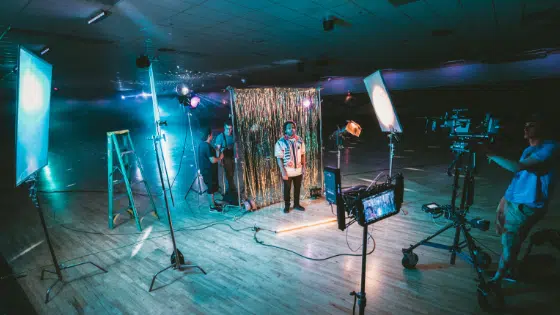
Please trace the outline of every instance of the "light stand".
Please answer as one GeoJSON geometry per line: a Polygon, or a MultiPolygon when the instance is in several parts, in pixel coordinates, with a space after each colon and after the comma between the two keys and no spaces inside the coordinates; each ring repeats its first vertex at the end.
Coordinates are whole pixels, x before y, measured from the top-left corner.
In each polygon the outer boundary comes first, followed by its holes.
{"type": "Polygon", "coordinates": [[[331,140],[334,136],[335,137],[337,152],[337,168],[340,169],[341,150],[344,148],[342,139],[343,135],[346,131],[346,128],[341,128],[337,125],[337,130],[335,130],[333,134],[330,136],[331,140]]]}
{"type": "Polygon", "coordinates": [[[396,133],[394,132],[390,132],[392,133],[388,133],[389,143],[390,152],[389,171],[389,177],[391,177],[392,176],[393,162],[395,147],[394,141],[395,139],[397,143],[398,141],[398,137],[396,133]]]}
{"type": "Polygon", "coordinates": [[[336,132],[336,137],[337,155],[337,168],[340,169],[341,150],[342,148],[343,150],[342,139],[342,133],[346,130],[344,129],[338,129],[336,132]]]}
{"type": "Polygon", "coordinates": [[[344,147],[342,141],[343,135],[346,133],[358,137],[360,136],[362,129],[359,124],[351,120],[350,120],[344,128],[337,126],[337,130],[332,134],[330,138],[336,137],[337,155],[337,168],[340,169],[340,163],[341,151],[344,147]]]}
{"type": "Polygon", "coordinates": [[[184,197],[184,199],[186,199],[190,191],[194,191],[199,195],[197,196],[203,195],[205,191],[202,190],[203,185],[202,187],[203,180],[199,169],[197,152],[195,148],[191,122],[190,116],[192,115],[190,111],[191,110],[187,110],[187,114],[189,130],[191,139],[191,145],[193,153],[196,171],[195,177],[193,179],[189,188],[186,193],[184,197]],[[198,191],[194,188],[195,182],[198,186],[198,191]]]}
{"type": "MultiPolygon", "coordinates": [[[[169,188],[170,187],[169,191],[173,206],[175,206],[169,177],[166,165],[165,158],[163,154],[163,150],[162,145],[160,140],[162,139],[165,140],[165,135],[162,136],[158,136],[158,142],[160,150],[162,153],[162,159],[164,167],[166,177],[169,188]]],[[[164,126],[163,125],[167,126],[167,122],[165,121],[157,121],[156,124],[156,134],[161,135],[161,131],[160,126],[164,126]]]]}
{"type": "Polygon", "coordinates": [[[29,185],[29,195],[37,210],[38,211],[41,223],[49,249],[53,263],[55,267],[55,271],[52,271],[44,269],[41,271],[41,275],[40,279],[43,280],[45,271],[46,272],[58,275],[57,276],[57,280],[47,289],[45,300],[45,304],[49,302],[50,293],[54,286],[60,282],[64,284],[66,283],[64,279],[62,274],[62,270],[68,269],[79,266],[87,264],[91,264],[105,273],[107,273],[107,270],[90,261],[69,265],[59,264],[57,259],[51,242],[46,224],[40,203],[38,198],[36,184],[39,176],[38,172],[33,173],[27,181],[29,185]]]}
{"type": "MultiPolygon", "coordinates": [[[[363,233],[362,256],[362,260],[361,281],[361,285],[360,292],[356,292],[354,291],[349,294],[353,296],[358,300],[359,314],[361,315],[365,315],[366,300],[367,302],[365,289],[366,273],[366,262],[367,250],[368,230],[368,226],[364,224],[363,229],[363,233]]],[[[355,310],[355,305],[354,303],[353,315],[355,310]]]]}
{"type": "Polygon", "coordinates": [[[164,198],[170,230],[172,240],[173,248],[173,253],[171,259],[171,265],[161,270],[155,274],[152,280],[150,285],[149,292],[151,292],[153,288],[154,283],[158,275],[163,272],[171,268],[181,271],[185,268],[198,268],[202,273],[206,274],[206,272],[200,267],[196,265],[185,265],[183,257],[179,250],[177,249],[169,206],[167,198],[167,192],[164,183],[163,174],[160,162],[157,142],[161,141],[161,136],[152,136],[154,147],[160,180],[162,187],[164,198]]]}
{"type": "Polygon", "coordinates": [[[235,158],[234,160],[235,170],[234,174],[236,178],[236,186],[238,197],[238,207],[242,208],[241,207],[242,202],[241,197],[241,190],[239,177],[239,173],[241,170],[239,167],[239,149],[237,144],[236,135],[235,118],[233,110],[234,102],[234,90],[231,86],[226,88],[230,93],[230,113],[231,117],[233,134],[234,144],[234,150],[235,158]]]}

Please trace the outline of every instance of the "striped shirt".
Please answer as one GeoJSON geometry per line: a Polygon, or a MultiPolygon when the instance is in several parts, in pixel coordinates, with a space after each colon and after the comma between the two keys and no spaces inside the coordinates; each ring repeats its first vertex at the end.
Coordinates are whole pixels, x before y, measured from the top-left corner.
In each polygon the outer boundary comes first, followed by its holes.
{"type": "Polygon", "coordinates": [[[288,177],[294,177],[302,175],[302,156],[305,155],[305,145],[302,139],[296,136],[290,139],[283,137],[278,140],[275,145],[275,156],[278,158],[283,159],[283,165],[286,170],[288,177]]]}

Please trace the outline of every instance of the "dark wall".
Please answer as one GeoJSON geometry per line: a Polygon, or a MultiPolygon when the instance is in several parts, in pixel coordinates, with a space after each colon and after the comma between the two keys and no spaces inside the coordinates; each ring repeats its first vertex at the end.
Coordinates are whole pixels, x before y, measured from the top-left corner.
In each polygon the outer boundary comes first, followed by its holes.
{"type": "MultiPolygon", "coordinates": [[[[402,137],[404,141],[408,141],[411,145],[416,144],[423,146],[428,142],[439,141],[442,145],[447,140],[435,137],[431,134],[425,134],[426,116],[434,117],[441,116],[453,109],[468,109],[468,116],[473,117],[473,121],[480,121],[486,112],[501,119],[501,131],[496,138],[495,149],[502,150],[510,148],[515,152],[527,144],[523,139],[523,125],[525,117],[536,111],[542,111],[550,117],[553,123],[560,113],[560,108],[558,104],[560,97],[560,79],[550,79],[498,84],[482,86],[470,86],[422,90],[390,91],[391,97],[404,130],[402,137]]],[[[354,120],[361,124],[363,133],[360,139],[370,139],[386,146],[386,140],[379,128],[368,94],[355,94],[350,102],[345,102],[347,95],[329,96],[323,96],[323,109],[324,137],[336,129],[336,124],[345,125],[346,120],[354,120]]]]}

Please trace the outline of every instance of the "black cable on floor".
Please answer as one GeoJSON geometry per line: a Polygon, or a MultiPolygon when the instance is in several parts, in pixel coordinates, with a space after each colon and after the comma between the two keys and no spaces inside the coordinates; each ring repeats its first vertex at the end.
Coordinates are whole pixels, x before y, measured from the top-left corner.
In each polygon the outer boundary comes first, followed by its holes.
{"type": "MultiPolygon", "coordinates": [[[[61,227],[70,231],[78,233],[98,235],[109,236],[137,235],[143,234],[145,232],[114,233],[105,233],[97,231],[90,231],[78,229],[66,226],[64,223],[60,223],[61,227]]],[[[175,232],[186,230],[200,230],[196,227],[203,225],[209,225],[207,224],[213,225],[221,223],[228,220],[233,219],[233,221],[237,221],[243,217],[251,211],[245,211],[238,217],[230,218],[230,217],[215,221],[200,223],[195,225],[174,229],[175,232]]],[[[164,230],[152,231],[152,233],[169,233],[169,228],[164,230]]]]}
{"type": "MultiPolygon", "coordinates": [[[[278,246],[265,243],[257,238],[257,233],[263,229],[255,226],[253,229],[254,233],[253,238],[255,242],[263,246],[277,249],[285,251],[294,254],[299,257],[310,260],[315,261],[325,261],[334,258],[343,256],[347,256],[360,257],[363,255],[359,254],[338,254],[330,256],[323,258],[315,258],[306,256],[289,249],[278,246]]],[[[366,253],[369,255],[373,253],[376,247],[375,239],[373,237],[370,233],[368,233],[369,237],[373,240],[373,247],[370,252],[366,253]]]]}

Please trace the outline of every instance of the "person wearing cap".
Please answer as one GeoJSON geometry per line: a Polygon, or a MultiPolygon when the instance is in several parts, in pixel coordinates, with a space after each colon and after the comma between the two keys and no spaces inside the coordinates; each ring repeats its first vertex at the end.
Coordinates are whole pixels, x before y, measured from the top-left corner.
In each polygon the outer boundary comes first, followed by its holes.
{"type": "Polygon", "coordinates": [[[488,160],[509,171],[514,172],[514,176],[498,207],[496,221],[496,231],[501,235],[503,248],[499,263],[498,269],[490,282],[500,284],[503,279],[514,281],[515,276],[514,272],[517,259],[522,244],[531,229],[539,220],[543,218],[547,211],[554,184],[555,176],[554,164],[558,156],[558,142],[547,139],[545,122],[542,116],[534,115],[525,123],[524,132],[524,138],[528,140],[529,145],[523,152],[519,161],[511,160],[501,156],[488,154],[488,160]]]}
{"type": "Polygon", "coordinates": [[[292,183],[294,187],[294,210],[305,211],[304,207],[300,205],[300,195],[302,179],[305,173],[305,145],[302,139],[296,135],[296,124],[292,121],[288,121],[283,124],[283,130],[284,136],[277,141],[275,145],[275,154],[283,181],[284,203],[285,201],[284,213],[288,213],[290,210],[290,195],[292,183]]]}

